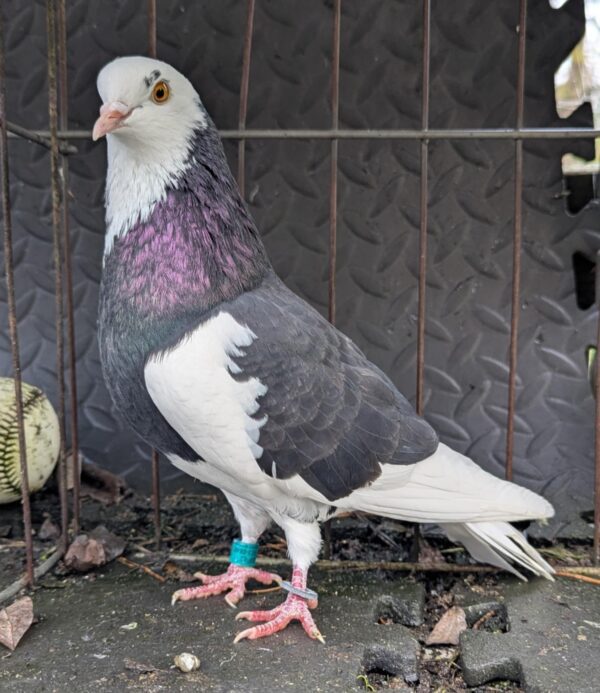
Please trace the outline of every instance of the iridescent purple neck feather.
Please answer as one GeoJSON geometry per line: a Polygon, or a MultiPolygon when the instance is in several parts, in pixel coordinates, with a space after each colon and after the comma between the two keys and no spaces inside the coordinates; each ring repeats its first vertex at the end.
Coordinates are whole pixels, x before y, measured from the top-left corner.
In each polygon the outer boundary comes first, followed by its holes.
{"type": "Polygon", "coordinates": [[[179,181],[167,192],[166,199],[156,204],[147,221],[135,225],[115,241],[105,260],[102,285],[101,314],[125,323],[131,328],[144,326],[143,331],[156,327],[158,332],[172,332],[165,323],[188,323],[192,316],[198,319],[216,306],[258,286],[271,268],[264,247],[228,167],[219,138],[211,123],[209,128],[196,131],[188,165],[179,181]]]}

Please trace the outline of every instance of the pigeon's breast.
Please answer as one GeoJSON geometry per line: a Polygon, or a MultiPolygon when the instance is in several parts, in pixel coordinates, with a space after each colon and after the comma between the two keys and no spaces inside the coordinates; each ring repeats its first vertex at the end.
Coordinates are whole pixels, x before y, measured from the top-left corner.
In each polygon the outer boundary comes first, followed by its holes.
{"type": "Polygon", "coordinates": [[[244,480],[251,484],[264,478],[255,462],[264,452],[259,444],[260,429],[267,420],[260,413],[260,398],[266,394],[266,386],[250,374],[244,374],[236,363],[236,356],[244,356],[244,351],[257,339],[253,331],[222,310],[198,326],[173,348],[153,354],[147,362],[144,372],[146,387],[153,402],[170,425],[199,456],[221,472],[244,480]]]}

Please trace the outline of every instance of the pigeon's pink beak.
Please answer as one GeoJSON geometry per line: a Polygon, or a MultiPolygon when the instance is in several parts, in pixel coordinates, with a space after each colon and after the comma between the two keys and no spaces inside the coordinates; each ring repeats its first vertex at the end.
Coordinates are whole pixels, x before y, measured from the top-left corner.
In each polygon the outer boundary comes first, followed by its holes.
{"type": "Polygon", "coordinates": [[[100,116],[96,121],[93,129],[92,138],[95,141],[122,126],[126,118],[130,115],[131,111],[126,105],[118,101],[114,101],[102,105],[100,109],[100,116]]]}

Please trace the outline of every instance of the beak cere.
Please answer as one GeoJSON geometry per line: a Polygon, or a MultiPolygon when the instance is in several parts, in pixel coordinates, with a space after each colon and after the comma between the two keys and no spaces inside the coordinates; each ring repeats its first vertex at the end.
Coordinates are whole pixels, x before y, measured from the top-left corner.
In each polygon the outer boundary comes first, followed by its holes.
{"type": "Polygon", "coordinates": [[[122,126],[126,118],[130,115],[131,111],[126,105],[118,101],[114,101],[102,105],[100,109],[100,116],[96,121],[93,129],[92,138],[95,141],[122,126]]]}

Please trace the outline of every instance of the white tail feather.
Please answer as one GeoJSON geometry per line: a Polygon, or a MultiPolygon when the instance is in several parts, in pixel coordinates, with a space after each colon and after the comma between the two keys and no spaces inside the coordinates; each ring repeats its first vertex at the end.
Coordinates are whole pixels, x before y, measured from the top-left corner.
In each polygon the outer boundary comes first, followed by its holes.
{"type": "Polygon", "coordinates": [[[491,564],[512,573],[523,580],[527,580],[509,561],[527,569],[538,576],[553,580],[554,570],[526,540],[524,536],[510,524],[503,522],[479,522],[461,524],[457,523],[441,524],[442,528],[451,540],[463,544],[472,556],[478,561],[491,564]]]}
{"type": "Polygon", "coordinates": [[[548,518],[555,514],[551,504],[534,492],[510,482],[498,478],[480,468],[468,458],[440,443],[436,452],[430,457],[410,467],[404,466],[384,465],[381,476],[369,486],[359,489],[338,502],[338,507],[358,510],[409,521],[440,524],[452,540],[463,544],[476,560],[494,565],[525,579],[511,562],[532,572],[536,575],[552,580],[553,569],[527,542],[524,536],[507,522],[548,518]]]}

